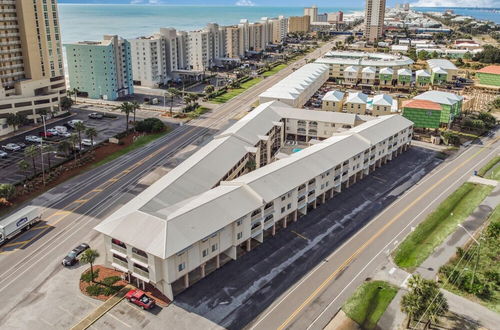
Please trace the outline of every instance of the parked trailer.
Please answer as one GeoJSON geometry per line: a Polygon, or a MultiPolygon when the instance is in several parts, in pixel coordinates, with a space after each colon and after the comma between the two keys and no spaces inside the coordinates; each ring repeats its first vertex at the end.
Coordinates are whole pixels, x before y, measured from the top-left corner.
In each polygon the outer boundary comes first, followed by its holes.
{"type": "Polygon", "coordinates": [[[0,245],[4,244],[8,240],[12,238],[23,231],[27,230],[42,219],[42,215],[41,208],[36,206],[28,206],[3,219],[5,220],[0,221],[0,245]]]}

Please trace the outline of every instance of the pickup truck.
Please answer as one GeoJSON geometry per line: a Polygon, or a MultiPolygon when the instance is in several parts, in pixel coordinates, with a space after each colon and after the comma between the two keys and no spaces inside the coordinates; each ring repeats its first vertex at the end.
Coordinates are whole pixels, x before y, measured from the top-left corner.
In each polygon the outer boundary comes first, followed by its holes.
{"type": "Polygon", "coordinates": [[[42,215],[41,208],[36,206],[27,206],[11,215],[0,221],[0,245],[4,244],[7,241],[23,231],[27,230],[31,227],[37,223],[42,219],[42,215]]]}
{"type": "Polygon", "coordinates": [[[151,298],[150,298],[142,291],[138,289],[131,289],[124,297],[132,303],[146,310],[152,309],[155,305],[155,301],[151,298]]]}

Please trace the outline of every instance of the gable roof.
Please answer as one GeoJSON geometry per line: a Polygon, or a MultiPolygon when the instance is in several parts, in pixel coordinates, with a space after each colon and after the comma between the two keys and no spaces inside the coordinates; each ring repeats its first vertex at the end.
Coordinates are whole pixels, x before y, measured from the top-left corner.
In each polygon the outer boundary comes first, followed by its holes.
{"type": "Polygon", "coordinates": [[[489,65],[491,66],[487,66],[477,71],[477,72],[482,73],[495,74],[500,75],[500,66],[498,65],[489,65]]]}
{"type": "Polygon", "coordinates": [[[411,108],[420,109],[433,110],[437,110],[441,111],[441,107],[438,103],[431,101],[427,100],[423,100],[413,99],[414,100],[409,100],[403,103],[403,108],[411,108]]]}
{"type": "Polygon", "coordinates": [[[337,90],[333,90],[328,92],[323,96],[322,101],[333,101],[335,102],[342,101],[344,97],[345,93],[337,90]]]}
{"type": "Polygon", "coordinates": [[[430,59],[426,61],[431,69],[432,69],[435,67],[439,67],[445,70],[458,70],[458,69],[451,61],[444,59],[430,59]]]}
{"type": "Polygon", "coordinates": [[[452,93],[448,92],[436,91],[432,90],[434,91],[428,91],[414,97],[413,99],[422,100],[427,100],[446,105],[452,105],[459,101],[463,100],[463,97],[459,95],[452,93]]]}
{"type": "Polygon", "coordinates": [[[377,94],[379,95],[375,95],[373,98],[372,104],[375,105],[392,106],[393,102],[393,97],[387,94],[377,94]]]}
{"type": "Polygon", "coordinates": [[[358,103],[363,104],[367,103],[367,98],[369,97],[365,94],[361,92],[349,92],[348,97],[346,101],[348,103],[358,103]]]}

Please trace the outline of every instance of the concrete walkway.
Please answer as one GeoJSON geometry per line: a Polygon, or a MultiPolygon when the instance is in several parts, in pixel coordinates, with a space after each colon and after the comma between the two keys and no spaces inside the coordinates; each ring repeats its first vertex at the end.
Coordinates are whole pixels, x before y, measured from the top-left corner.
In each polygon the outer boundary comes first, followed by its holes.
{"type": "Polygon", "coordinates": [[[111,297],[93,311],[86,317],[77,324],[70,329],[75,330],[83,330],[88,328],[99,319],[108,312],[122,300],[123,300],[126,293],[130,290],[134,288],[130,285],[127,285],[121,289],[118,293],[111,297]]]}
{"type": "Polygon", "coordinates": [[[482,177],[476,176],[471,176],[468,180],[468,182],[476,183],[493,186],[495,187],[498,185],[498,181],[489,179],[486,179],[482,177]]]}
{"type": "Polygon", "coordinates": [[[417,146],[420,147],[437,151],[444,151],[448,149],[449,147],[450,146],[432,144],[432,143],[414,140],[413,139],[411,143],[413,146],[417,146]]]}
{"type": "MultiPolygon", "coordinates": [[[[463,227],[458,227],[417,269],[415,273],[421,274],[424,278],[431,279],[435,279],[438,271],[441,266],[447,263],[449,259],[455,255],[457,247],[464,246],[471,238],[464,228],[471,234],[473,234],[480,230],[487,219],[496,206],[500,204],[500,186],[497,186],[483,201],[466,220],[462,223],[463,227]]],[[[398,268],[389,260],[374,277],[374,279],[383,280],[400,287],[397,295],[391,302],[386,310],[378,322],[378,327],[382,329],[404,329],[406,316],[400,309],[400,302],[402,297],[406,292],[406,282],[411,274],[398,268]]],[[[475,302],[451,293],[445,290],[441,290],[448,300],[450,311],[468,318],[475,321],[478,326],[483,326],[490,329],[495,329],[500,322],[500,315],[475,302]]]]}

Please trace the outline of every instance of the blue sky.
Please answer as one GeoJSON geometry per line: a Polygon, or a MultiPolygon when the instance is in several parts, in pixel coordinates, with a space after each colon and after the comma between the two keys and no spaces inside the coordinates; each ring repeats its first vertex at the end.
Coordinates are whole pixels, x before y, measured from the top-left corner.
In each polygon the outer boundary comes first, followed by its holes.
{"type": "MultiPolygon", "coordinates": [[[[141,4],[160,4],[183,5],[238,5],[275,6],[294,6],[303,7],[315,4],[320,7],[364,7],[365,0],[318,0],[309,2],[302,0],[213,0],[59,0],[59,3],[97,3],[101,4],[105,3],[110,4],[136,3],[141,4]]],[[[467,0],[387,0],[388,6],[392,6],[396,3],[409,2],[418,6],[425,6],[434,7],[438,6],[445,7],[500,7],[500,0],[477,0],[473,1],[467,0]]]]}

